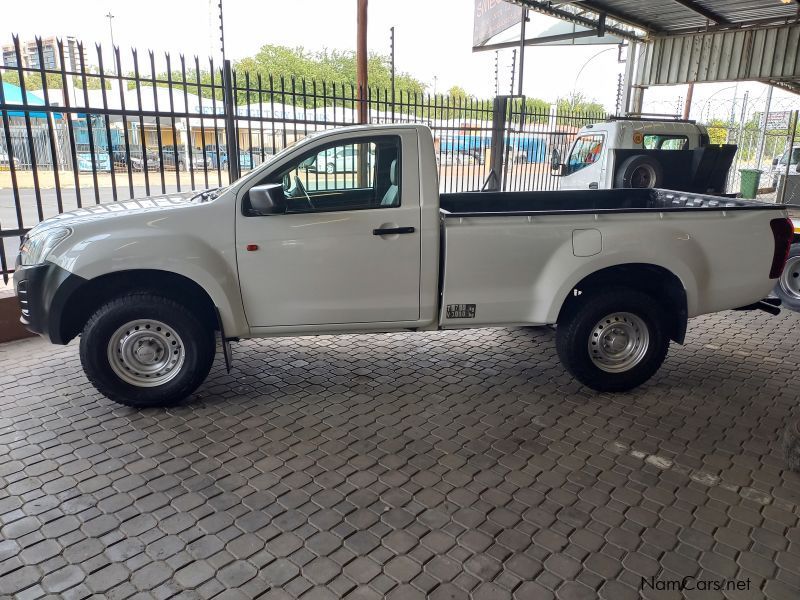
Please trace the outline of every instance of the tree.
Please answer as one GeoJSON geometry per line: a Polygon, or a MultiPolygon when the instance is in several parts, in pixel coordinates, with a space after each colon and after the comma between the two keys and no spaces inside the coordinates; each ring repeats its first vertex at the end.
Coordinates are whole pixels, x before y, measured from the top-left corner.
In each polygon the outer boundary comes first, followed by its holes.
{"type": "MultiPolygon", "coordinates": [[[[357,73],[355,55],[352,51],[333,50],[309,51],[302,47],[291,48],[277,45],[264,45],[256,55],[236,62],[235,69],[239,77],[239,87],[243,87],[244,73],[248,73],[252,85],[260,75],[265,87],[271,79],[273,86],[281,92],[276,95],[278,99],[310,106],[314,104],[313,98],[297,97],[298,88],[305,84],[307,94],[313,88],[318,93],[329,97],[328,104],[334,103],[333,96],[340,104],[346,98],[349,102],[356,95],[357,73]],[[291,99],[286,96],[286,92],[291,92],[291,99]]],[[[368,56],[368,84],[372,90],[389,90],[391,85],[391,74],[388,57],[372,53],[368,56]]],[[[404,71],[395,75],[395,96],[424,93],[425,84],[404,71]]],[[[254,102],[259,100],[259,93],[248,93],[240,91],[237,95],[237,103],[254,102]]]]}

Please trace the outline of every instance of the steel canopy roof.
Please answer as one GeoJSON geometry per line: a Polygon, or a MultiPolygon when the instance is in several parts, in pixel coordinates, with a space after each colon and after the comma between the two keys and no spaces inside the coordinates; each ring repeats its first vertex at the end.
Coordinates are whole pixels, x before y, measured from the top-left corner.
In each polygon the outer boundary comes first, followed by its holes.
{"type": "Polygon", "coordinates": [[[532,0],[514,0],[517,4],[524,5],[535,11],[578,23],[588,21],[615,28],[633,27],[640,31],[632,32],[630,37],[645,37],[769,25],[798,21],[800,5],[797,0],[691,0],[578,0],[571,2],[532,0]]]}

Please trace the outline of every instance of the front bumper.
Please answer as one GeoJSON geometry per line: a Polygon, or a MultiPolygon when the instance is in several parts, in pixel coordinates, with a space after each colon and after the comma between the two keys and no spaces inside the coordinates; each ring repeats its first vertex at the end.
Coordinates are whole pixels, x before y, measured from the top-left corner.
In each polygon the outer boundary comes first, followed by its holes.
{"type": "Polygon", "coordinates": [[[86,280],[52,263],[46,262],[38,265],[24,266],[17,264],[13,277],[15,291],[19,301],[21,314],[20,321],[29,331],[45,336],[53,343],[66,344],[69,340],[64,338],[62,331],[64,312],[67,302],[74,292],[84,284],[86,280]]]}

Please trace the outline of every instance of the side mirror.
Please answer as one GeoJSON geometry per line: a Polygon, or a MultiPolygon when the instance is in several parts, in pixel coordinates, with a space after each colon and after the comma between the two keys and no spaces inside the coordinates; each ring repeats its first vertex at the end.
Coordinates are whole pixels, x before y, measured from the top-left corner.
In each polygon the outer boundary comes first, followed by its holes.
{"type": "Polygon", "coordinates": [[[249,191],[247,200],[248,204],[247,208],[248,212],[251,216],[264,216],[274,214],[285,214],[287,207],[287,202],[282,184],[266,184],[252,187],[249,191]]]}
{"type": "Polygon", "coordinates": [[[551,157],[551,170],[556,172],[557,175],[563,175],[563,167],[561,155],[560,151],[557,149],[553,149],[551,157]]]}
{"type": "Polygon", "coordinates": [[[777,166],[779,162],[779,157],[778,159],[777,157],[773,159],[772,164],[773,166],[777,166]]]}

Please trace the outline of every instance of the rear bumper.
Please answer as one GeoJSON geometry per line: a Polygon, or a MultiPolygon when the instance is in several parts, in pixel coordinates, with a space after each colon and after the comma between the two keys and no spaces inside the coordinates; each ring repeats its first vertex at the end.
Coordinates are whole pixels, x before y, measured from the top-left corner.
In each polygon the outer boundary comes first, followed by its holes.
{"type": "Polygon", "coordinates": [[[20,321],[29,331],[42,335],[55,344],[66,344],[69,340],[64,338],[62,332],[63,312],[69,298],[86,280],[52,263],[46,262],[38,265],[28,266],[17,265],[13,277],[15,291],[19,301],[21,314],[20,321]]]}

